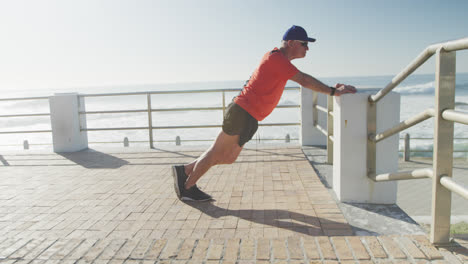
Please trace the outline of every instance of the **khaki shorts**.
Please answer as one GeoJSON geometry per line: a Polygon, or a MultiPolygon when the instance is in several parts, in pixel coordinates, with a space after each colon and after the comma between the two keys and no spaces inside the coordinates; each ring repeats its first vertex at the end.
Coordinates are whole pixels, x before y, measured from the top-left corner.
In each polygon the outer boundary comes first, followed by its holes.
{"type": "Polygon", "coordinates": [[[222,128],[225,133],[229,135],[240,135],[238,144],[241,147],[253,137],[258,128],[258,121],[254,118],[246,111],[236,103],[232,102],[227,108],[224,118],[222,128]]]}

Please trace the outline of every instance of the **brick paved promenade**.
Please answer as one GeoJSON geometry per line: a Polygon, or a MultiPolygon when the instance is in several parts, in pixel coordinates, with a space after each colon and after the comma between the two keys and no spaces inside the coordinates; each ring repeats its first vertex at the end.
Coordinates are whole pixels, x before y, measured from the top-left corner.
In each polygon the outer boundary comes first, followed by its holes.
{"type": "Polygon", "coordinates": [[[22,152],[8,154],[0,153],[0,263],[256,263],[468,263],[467,240],[458,240],[449,247],[437,249],[430,244],[425,236],[391,236],[363,237],[353,236],[352,229],[328,191],[323,185],[299,147],[278,147],[246,148],[235,164],[214,167],[200,182],[199,187],[216,197],[213,203],[184,203],[178,200],[174,193],[170,166],[190,161],[201,153],[199,149],[180,148],[144,150],[124,149],[103,152],[87,151],[69,154],[22,152]]]}

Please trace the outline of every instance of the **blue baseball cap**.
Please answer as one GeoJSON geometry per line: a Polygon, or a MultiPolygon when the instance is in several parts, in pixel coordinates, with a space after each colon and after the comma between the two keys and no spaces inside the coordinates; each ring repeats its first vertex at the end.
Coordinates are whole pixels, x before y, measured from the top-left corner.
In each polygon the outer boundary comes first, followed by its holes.
{"type": "Polygon", "coordinates": [[[283,37],[283,40],[298,40],[303,41],[314,42],[317,40],[316,39],[308,37],[306,31],[302,27],[295,25],[294,25],[286,31],[283,37]]]}

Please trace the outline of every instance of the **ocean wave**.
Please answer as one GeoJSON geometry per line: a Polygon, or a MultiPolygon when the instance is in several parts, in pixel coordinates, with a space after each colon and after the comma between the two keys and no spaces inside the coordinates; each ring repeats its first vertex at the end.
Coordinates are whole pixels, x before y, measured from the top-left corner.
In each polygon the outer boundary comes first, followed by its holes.
{"type": "MultiPolygon", "coordinates": [[[[435,83],[436,82],[433,81],[429,82],[404,86],[399,86],[393,90],[396,92],[403,94],[413,95],[418,94],[434,94],[435,90],[435,83]]],[[[459,84],[456,84],[456,91],[462,92],[468,92],[468,83],[463,83],[459,84]]]]}

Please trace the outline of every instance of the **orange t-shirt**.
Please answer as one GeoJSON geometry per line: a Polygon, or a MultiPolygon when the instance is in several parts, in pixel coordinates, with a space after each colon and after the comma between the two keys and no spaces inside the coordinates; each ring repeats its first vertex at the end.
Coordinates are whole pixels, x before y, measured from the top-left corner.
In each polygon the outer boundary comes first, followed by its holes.
{"type": "Polygon", "coordinates": [[[250,78],[239,95],[233,101],[240,106],[256,119],[256,120],[261,121],[267,117],[274,109],[277,105],[282,95],[285,86],[288,80],[300,71],[282,54],[278,48],[276,48],[272,51],[270,51],[264,55],[259,65],[250,78]]]}

